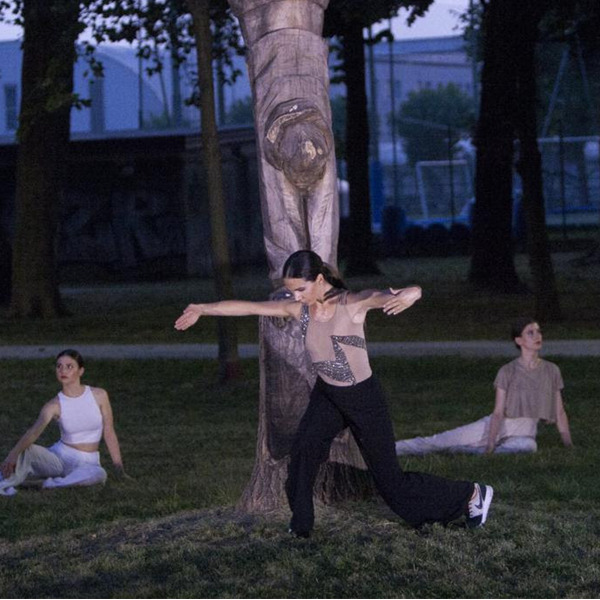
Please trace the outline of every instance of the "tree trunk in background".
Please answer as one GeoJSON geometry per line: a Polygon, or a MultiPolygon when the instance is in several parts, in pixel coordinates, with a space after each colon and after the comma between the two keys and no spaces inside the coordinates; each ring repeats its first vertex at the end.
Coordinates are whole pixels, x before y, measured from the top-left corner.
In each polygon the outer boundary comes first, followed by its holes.
{"type": "Polygon", "coordinates": [[[56,317],[61,311],[61,306],[56,268],[56,234],[57,218],[63,187],[70,129],[70,113],[73,97],[73,68],[75,60],[75,42],[79,34],[79,1],[25,0],[23,7],[24,34],[21,91],[21,107],[19,116],[16,200],[16,219],[13,249],[12,282],[10,314],[16,317],[40,316],[44,318],[56,317]]]}
{"type": "Polygon", "coordinates": [[[515,119],[517,133],[520,144],[517,168],[522,180],[523,188],[523,202],[527,227],[527,242],[536,303],[535,310],[535,318],[541,322],[560,320],[562,317],[548,241],[543,186],[541,157],[537,141],[535,52],[539,23],[547,4],[538,0],[522,0],[519,14],[515,21],[515,27],[518,32],[516,50],[519,59],[517,66],[517,95],[515,119]]]}
{"type": "MultiPolygon", "coordinates": [[[[221,154],[216,123],[212,61],[212,35],[210,25],[210,0],[187,0],[187,4],[193,19],[197,55],[200,102],[202,147],[204,167],[207,174],[211,236],[213,274],[215,281],[218,300],[233,298],[230,258],[228,244],[225,202],[222,177],[221,154]]],[[[235,319],[218,318],[218,328],[220,379],[225,380],[238,377],[240,372],[237,341],[237,324],[235,319]]]]}
{"type": "MultiPolygon", "coordinates": [[[[280,283],[282,264],[293,251],[311,249],[335,267],[339,223],[336,168],[329,97],[328,54],[327,44],[322,38],[323,14],[329,0],[230,0],[230,5],[240,21],[247,49],[247,62],[253,97],[259,168],[259,179],[265,243],[271,278],[276,289],[280,283]]],[[[289,453],[294,435],[307,405],[313,380],[307,361],[299,323],[263,317],[260,321],[260,395],[257,455],[253,473],[240,501],[239,508],[245,511],[263,511],[279,507],[283,503],[289,453]]],[[[352,436],[347,432],[334,440],[328,464],[323,466],[315,490],[315,495],[325,501],[366,494],[372,486],[352,436]]],[[[280,290],[273,297],[281,297],[286,291],[280,290]]]]}
{"type": "Polygon", "coordinates": [[[348,261],[346,267],[346,275],[356,275],[379,274],[379,270],[374,257],[373,238],[371,228],[371,210],[369,180],[369,128],[367,106],[365,71],[365,51],[362,25],[357,22],[350,22],[346,25],[343,37],[343,48],[345,81],[347,92],[346,145],[347,177],[349,185],[350,225],[350,240],[360,240],[360,244],[351,242],[348,246],[348,261]]]}
{"type": "Polygon", "coordinates": [[[515,108],[516,78],[516,67],[520,58],[515,54],[515,29],[514,16],[522,0],[490,0],[484,11],[484,59],[482,72],[480,113],[476,135],[476,165],[475,188],[476,198],[473,217],[473,251],[469,277],[469,281],[483,288],[505,292],[519,291],[522,287],[515,270],[512,234],[513,180],[513,147],[514,133],[513,120],[515,108]]]}

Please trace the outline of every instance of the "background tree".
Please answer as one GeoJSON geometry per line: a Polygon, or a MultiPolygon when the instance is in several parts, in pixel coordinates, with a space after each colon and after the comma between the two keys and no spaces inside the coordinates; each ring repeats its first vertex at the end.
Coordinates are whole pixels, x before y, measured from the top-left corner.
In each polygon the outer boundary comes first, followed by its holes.
{"type": "Polygon", "coordinates": [[[517,37],[518,46],[515,50],[520,58],[517,64],[516,77],[515,127],[519,144],[519,154],[517,168],[523,184],[523,204],[526,217],[528,249],[536,303],[535,310],[535,317],[542,322],[560,320],[562,316],[549,248],[543,190],[541,157],[537,140],[538,135],[536,113],[537,106],[536,73],[536,46],[539,25],[544,12],[548,10],[548,3],[531,0],[527,2],[521,2],[518,18],[519,35],[517,37]]]}
{"type": "Polygon", "coordinates": [[[369,124],[367,107],[364,29],[376,22],[394,16],[401,7],[410,8],[409,23],[424,14],[433,0],[400,1],[396,0],[378,0],[367,2],[360,0],[332,0],[326,12],[324,34],[328,37],[335,36],[339,41],[339,51],[341,79],[346,85],[346,149],[345,153],[349,186],[349,203],[350,207],[349,234],[350,239],[361,239],[361,244],[350,244],[345,272],[352,275],[377,273],[371,225],[371,210],[369,180],[369,124]]]}
{"type": "MultiPolygon", "coordinates": [[[[107,40],[136,42],[139,56],[154,59],[148,70],[149,75],[162,71],[164,66],[159,49],[167,52],[175,69],[195,51],[197,67],[194,77],[194,89],[192,97],[184,100],[198,107],[201,116],[202,166],[205,173],[211,229],[211,258],[217,298],[226,299],[233,296],[230,258],[227,233],[226,206],[223,188],[221,158],[216,118],[214,79],[214,62],[219,64],[216,74],[220,84],[225,85],[238,74],[232,65],[232,56],[240,51],[240,36],[237,24],[229,11],[226,0],[149,0],[141,4],[138,0],[122,0],[118,5],[108,4],[95,0],[87,18],[94,17],[96,41],[107,40]]],[[[237,348],[237,325],[230,319],[218,318],[219,375],[222,382],[239,376],[239,360],[237,348]]]]}
{"type": "Polygon", "coordinates": [[[516,63],[519,59],[514,52],[516,33],[514,20],[521,0],[508,0],[504,2],[490,1],[481,2],[484,8],[482,25],[483,47],[483,64],[481,76],[481,93],[479,115],[475,137],[476,153],[475,193],[476,199],[473,214],[472,243],[473,251],[469,276],[470,281],[480,287],[505,292],[521,291],[523,287],[516,273],[512,237],[514,134],[514,126],[516,78],[516,63]]]}
{"type": "MultiPolygon", "coordinates": [[[[221,160],[215,121],[212,63],[213,48],[238,50],[239,33],[224,1],[190,2],[189,6],[181,0],[149,1],[124,0],[117,4],[93,0],[82,2],[71,0],[19,0],[12,5],[8,2],[0,2],[0,16],[24,26],[22,97],[18,134],[19,144],[16,205],[17,219],[14,239],[11,313],[15,316],[55,316],[61,312],[55,252],[56,217],[63,184],[63,176],[69,137],[71,105],[83,102],[73,95],[73,69],[76,57],[76,40],[87,24],[91,28],[92,40],[80,45],[95,74],[101,74],[101,65],[94,60],[94,45],[104,41],[137,41],[140,56],[156,58],[150,73],[163,69],[158,47],[171,48],[173,56],[183,60],[197,41],[199,92],[193,99],[201,109],[204,158],[208,184],[215,280],[219,299],[232,296],[221,171],[221,160]],[[202,20],[207,14],[215,20],[216,37],[202,20]],[[195,14],[194,27],[201,27],[190,36],[188,14],[193,10],[195,14]]],[[[234,323],[220,319],[219,324],[219,353],[222,378],[232,377],[238,370],[237,341],[234,323]]],[[[222,63],[231,64],[231,54],[221,51],[219,55],[222,63]]]]}
{"type": "Polygon", "coordinates": [[[481,105],[476,137],[476,199],[473,223],[473,252],[469,279],[479,286],[494,290],[510,292],[523,290],[514,266],[512,234],[514,141],[516,136],[520,140],[518,168],[523,182],[523,205],[525,209],[531,270],[536,301],[536,317],[540,320],[559,319],[561,314],[548,244],[542,182],[541,159],[537,142],[535,56],[538,27],[542,16],[550,9],[547,2],[507,0],[503,2],[491,0],[483,2],[483,55],[484,61],[481,84],[481,105]]]}
{"type": "MultiPolygon", "coordinates": [[[[230,255],[228,244],[226,214],[226,205],[223,188],[221,156],[216,119],[213,68],[213,39],[211,28],[211,0],[185,0],[192,16],[198,68],[198,105],[201,115],[201,127],[203,158],[208,187],[209,210],[211,227],[212,264],[218,300],[233,298],[230,255]]],[[[237,347],[237,327],[234,319],[218,318],[220,377],[224,380],[239,377],[239,359],[237,347]]],[[[212,5],[216,28],[228,19],[226,2],[217,3],[213,0],[212,5]]]]}
{"type": "MultiPolygon", "coordinates": [[[[330,0],[229,0],[240,21],[248,49],[248,67],[253,96],[266,249],[271,277],[277,287],[283,263],[290,253],[301,248],[310,248],[335,267],[338,226],[336,179],[328,88],[327,55],[322,41],[323,12],[330,0]]],[[[246,510],[266,510],[280,505],[287,471],[287,458],[298,423],[305,409],[313,376],[308,373],[302,338],[298,324],[261,318],[261,390],[256,461],[251,481],[244,492],[240,507],[246,510]]],[[[359,174],[354,185],[353,232],[362,247],[346,270],[366,272],[376,268],[372,259],[368,181],[368,129],[366,109],[363,27],[370,22],[363,14],[370,14],[363,2],[337,2],[337,10],[328,13],[327,21],[340,25],[339,17],[344,18],[342,32],[329,27],[328,33],[342,36],[344,44],[343,56],[347,90],[347,122],[353,126],[346,129],[346,154],[350,173],[355,168],[359,174]],[[353,163],[349,153],[358,158],[353,163]]],[[[334,441],[327,464],[321,471],[315,494],[324,500],[359,495],[370,489],[358,470],[365,467],[350,435],[346,433],[334,441]]],[[[389,3],[377,3],[380,16],[390,16],[389,3]]],[[[421,2],[424,8],[431,2],[421,2]]]]}
{"type": "Polygon", "coordinates": [[[443,160],[448,158],[448,131],[456,140],[461,133],[468,133],[475,122],[475,106],[472,96],[465,93],[455,84],[451,83],[444,86],[439,86],[435,89],[426,89],[410,92],[408,98],[400,107],[398,114],[398,132],[403,138],[407,155],[413,165],[420,160],[443,160]],[[432,124],[434,128],[428,128],[427,123],[432,124]]]}
{"type": "MultiPolygon", "coordinates": [[[[331,123],[327,47],[322,37],[323,13],[329,0],[231,0],[232,7],[240,21],[248,51],[247,61],[253,99],[264,237],[270,273],[275,289],[272,298],[285,297],[287,291],[279,289],[283,264],[291,253],[299,249],[312,249],[334,268],[337,260],[338,208],[336,166],[331,123]]],[[[289,452],[300,420],[306,408],[314,377],[307,362],[299,322],[260,318],[260,357],[261,379],[256,459],[251,479],[244,491],[239,507],[246,511],[265,511],[280,506],[283,500],[289,452]]],[[[370,490],[364,464],[351,435],[346,432],[334,441],[327,464],[322,467],[315,489],[317,497],[328,502],[341,497],[355,497],[370,490]]]]}
{"type": "MultiPolygon", "coordinates": [[[[73,67],[76,57],[75,42],[83,28],[79,21],[79,0],[24,0],[15,2],[16,21],[24,28],[21,88],[21,102],[17,135],[16,219],[13,252],[10,314],[16,317],[54,317],[62,312],[58,288],[55,238],[57,222],[57,209],[62,193],[65,171],[65,160],[70,133],[70,110],[75,98],[73,94],[73,67]]],[[[0,7],[5,15],[9,8],[9,3],[3,3],[0,7]]]]}

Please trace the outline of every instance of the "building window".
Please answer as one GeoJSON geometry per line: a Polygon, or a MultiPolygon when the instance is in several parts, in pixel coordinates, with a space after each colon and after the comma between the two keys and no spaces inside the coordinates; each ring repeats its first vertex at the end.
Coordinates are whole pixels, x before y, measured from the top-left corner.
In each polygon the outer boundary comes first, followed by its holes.
{"type": "Polygon", "coordinates": [[[17,86],[13,84],[6,84],[4,87],[5,109],[6,121],[6,131],[16,131],[18,126],[17,90],[17,86]]]}

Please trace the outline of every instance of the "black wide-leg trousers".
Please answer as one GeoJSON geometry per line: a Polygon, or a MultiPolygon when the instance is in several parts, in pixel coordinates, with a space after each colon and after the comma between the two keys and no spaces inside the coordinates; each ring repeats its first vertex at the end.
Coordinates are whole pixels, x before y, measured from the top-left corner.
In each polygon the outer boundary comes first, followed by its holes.
{"type": "Polygon", "coordinates": [[[392,425],[385,399],[378,381],[374,376],[353,386],[333,386],[318,378],[312,391],[308,407],[300,423],[292,448],[286,490],[289,504],[292,511],[291,529],[296,532],[310,532],[314,523],[313,488],[320,464],[327,459],[331,443],[338,433],[346,427],[350,427],[379,492],[391,509],[411,525],[416,527],[429,522],[447,523],[464,515],[474,487],[473,482],[452,480],[417,472],[405,472],[400,468],[395,451],[395,439],[392,425]]]}

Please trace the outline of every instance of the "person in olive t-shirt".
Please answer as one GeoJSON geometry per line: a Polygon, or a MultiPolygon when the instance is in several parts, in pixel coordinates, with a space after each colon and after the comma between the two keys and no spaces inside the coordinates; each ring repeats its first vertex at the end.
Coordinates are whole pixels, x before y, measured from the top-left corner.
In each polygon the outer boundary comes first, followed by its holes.
{"type": "Polygon", "coordinates": [[[538,323],[530,318],[522,318],[512,326],[512,338],[520,351],[519,357],[500,368],[494,383],[496,391],[495,406],[492,414],[472,423],[428,437],[420,437],[396,441],[396,455],[418,455],[441,451],[471,453],[502,453],[535,452],[537,448],[536,438],[538,421],[555,423],[565,446],[572,446],[569,424],[562,398],[563,380],[558,366],[539,357],[542,341],[542,334],[538,323]]]}

